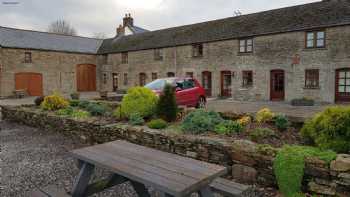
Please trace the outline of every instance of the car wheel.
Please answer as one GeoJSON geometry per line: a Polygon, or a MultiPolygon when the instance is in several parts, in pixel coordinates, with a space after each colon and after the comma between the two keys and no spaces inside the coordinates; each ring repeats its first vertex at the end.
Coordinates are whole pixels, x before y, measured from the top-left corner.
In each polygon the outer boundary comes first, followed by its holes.
{"type": "Polygon", "coordinates": [[[206,99],[204,97],[200,97],[197,104],[197,108],[205,108],[206,106],[206,99]]]}

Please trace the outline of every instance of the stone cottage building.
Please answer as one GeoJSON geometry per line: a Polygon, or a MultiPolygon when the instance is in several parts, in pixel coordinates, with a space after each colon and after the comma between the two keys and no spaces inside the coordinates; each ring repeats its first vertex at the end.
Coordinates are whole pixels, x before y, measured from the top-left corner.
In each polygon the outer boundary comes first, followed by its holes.
{"type": "Polygon", "coordinates": [[[148,31],[134,25],[134,20],[129,14],[125,16],[123,24],[117,28],[115,37],[103,40],[53,34],[0,27],[0,96],[10,96],[14,90],[24,88],[32,95],[48,94],[55,89],[65,93],[77,91],[90,91],[126,89],[136,85],[143,85],[155,79],[176,76],[196,77],[205,88],[208,96],[219,96],[232,97],[238,100],[282,100],[289,101],[296,98],[308,97],[321,102],[350,102],[350,0],[324,0],[319,2],[278,9],[195,24],[153,31],[148,31]]]}

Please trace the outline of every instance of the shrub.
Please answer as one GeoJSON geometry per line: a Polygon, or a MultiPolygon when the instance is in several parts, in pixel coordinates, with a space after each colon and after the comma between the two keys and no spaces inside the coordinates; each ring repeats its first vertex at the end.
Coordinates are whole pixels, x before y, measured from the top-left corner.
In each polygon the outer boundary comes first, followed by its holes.
{"type": "Polygon", "coordinates": [[[80,101],[78,100],[70,100],[69,102],[71,107],[78,107],[80,103],[80,101]]]}
{"type": "Polygon", "coordinates": [[[271,110],[267,108],[265,108],[261,109],[261,110],[257,112],[256,117],[257,122],[260,123],[264,123],[272,120],[274,116],[274,115],[271,111],[271,110]]]}
{"type": "Polygon", "coordinates": [[[284,115],[280,115],[282,114],[278,115],[274,117],[275,125],[279,130],[286,130],[288,128],[289,124],[288,118],[284,115]]]}
{"type": "Polygon", "coordinates": [[[146,125],[150,128],[153,129],[165,129],[167,126],[167,122],[161,119],[156,119],[151,121],[146,125]]]}
{"type": "Polygon", "coordinates": [[[273,167],[279,188],[283,195],[287,197],[294,197],[299,194],[301,190],[302,180],[304,175],[305,161],[305,157],[316,157],[324,161],[329,164],[333,160],[337,157],[336,153],[331,151],[322,151],[318,149],[313,147],[299,146],[284,146],[277,154],[277,156],[274,161],[273,167]]]}
{"type": "Polygon", "coordinates": [[[249,135],[252,140],[255,141],[259,140],[260,139],[264,139],[270,137],[275,136],[275,131],[272,130],[268,128],[256,128],[256,129],[252,131],[249,135]]]}
{"type": "Polygon", "coordinates": [[[157,106],[157,115],[161,118],[169,122],[175,121],[177,117],[177,113],[178,109],[176,101],[176,99],[173,86],[171,84],[167,84],[164,88],[163,93],[160,97],[157,106]]]}
{"type": "Polygon", "coordinates": [[[36,106],[40,106],[44,100],[45,97],[41,96],[37,97],[34,101],[34,102],[36,106]]]}
{"type": "Polygon", "coordinates": [[[77,119],[81,119],[86,118],[90,116],[90,113],[83,110],[81,110],[75,109],[71,107],[66,107],[68,108],[58,110],[56,113],[56,114],[60,116],[64,116],[71,117],[77,119]]]}
{"type": "Polygon", "coordinates": [[[238,121],[240,125],[245,126],[249,125],[250,124],[252,120],[250,116],[245,116],[241,118],[238,120],[238,121]]]}
{"type": "Polygon", "coordinates": [[[121,107],[117,107],[117,109],[113,111],[113,116],[118,120],[123,120],[125,118],[125,114],[122,113],[121,107]]]}
{"type": "Polygon", "coordinates": [[[105,115],[105,114],[107,111],[107,107],[103,105],[94,103],[89,103],[89,105],[87,105],[86,110],[93,116],[101,116],[105,115]]]}
{"type": "Polygon", "coordinates": [[[342,153],[348,153],[350,150],[350,107],[331,107],[322,112],[318,114],[310,120],[306,122],[301,130],[301,133],[304,138],[310,141],[315,144],[322,149],[331,149],[337,152],[342,153]]]}
{"type": "Polygon", "coordinates": [[[120,115],[124,115],[122,116],[127,117],[134,113],[138,113],[142,118],[150,117],[155,114],[158,98],[152,90],[142,87],[136,87],[129,89],[127,95],[125,95],[122,101],[121,106],[121,110],[120,115]]]}
{"type": "Polygon", "coordinates": [[[226,135],[234,133],[238,133],[242,131],[243,129],[242,125],[239,123],[235,121],[227,120],[222,121],[222,122],[215,126],[215,132],[219,134],[223,134],[226,135]]]}
{"type": "Polygon", "coordinates": [[[83,109],[86,109],[90,103],[89,101],[85,100],[82,101],[81,100],[78,106],[79,107],[83,109]]]}
{"type": "Polygon", "coordinates": [[[44,99],[44,100],[41,105],[41,108],[45,110],[53,111],[66,108],[69,106],[69,102],[65,99],[59,94],[57,93],[52,94],[54,95],[46,96],[44,99]]]}
{"type": "Polygon", "coordinates": [[[80,93],[76,92],[71,94],[70,95],[72,100],[79,100],[80,98],[80,93]]]}
{"type": "Polygon", "coordinates": [[[212,111],[208,112],[202,109],[200,109],[192,112],[187,115],[183,121],[181,125],[183,131],[193,134],[197,134],[208,131],[214,131],[214,130],[216,126],[217,125],[223,121],[222,117],[217,113],[212,111]]]}
{"type": "Polygon", "coordinates": [[[143,125],[145,121],[144,120],[139,114],[135,113],[133,115],[132,113],[129,117],[129,123],[132,125],[143,125]]]}

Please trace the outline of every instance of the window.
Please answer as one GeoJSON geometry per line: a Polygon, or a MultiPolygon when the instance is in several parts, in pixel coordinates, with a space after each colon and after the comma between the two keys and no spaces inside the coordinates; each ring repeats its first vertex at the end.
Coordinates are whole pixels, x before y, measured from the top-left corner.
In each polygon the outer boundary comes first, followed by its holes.
{"type": "Polygon", "coordinates": [[[32,63],[32,53],[30,52],[25,52],[25,56],[24,63],[32,63]]]}
{"type": "Polygon", "coordinates": [[[239,52],[242,53],[249,53],[253,52],[253,39],[249,38],[251,39],[243,39],[239,40],[239,52]]]}
{"type": "Polygon", "coordinates": [[[107,84],[107,74],[105,72],[103,75],[103,84],[107,84]]]}
{"type": "Polygon", "coordinates": [[[318,88],[319,86],[319,70],[317,69],[307,69],[309,70],[305,70],[305,88],[318,88]]]}
{"type": "Polygon", "coordinates": [[[194,75],[193,72],[186,72],[186,77],[189,78],[193,78],[194,75]]]}
{"type": "Polygon", "coordinates": [[[163,60],[163,53],[162,49],[154,49],[154,60],[159,61],[163,60]]]}
{"type": "Polygon", "coordinates": [[[158,77],[157,73],[152,73],[152,81],[153,81],[157,79],[158,79],[158,77]]]}
{"type": "Polygon", "coordinates": [[[192,47],[192,56],[195,57],[202,57],[203,55],[203,44],[194,44],[192,47]]]}
{"type": "Polygon", "coordinates": [[[251,71],[243,71],[243,82],[242,86],[245,87],[249,87],[253,85],[253,72],[251,71]]]}
{"type": "Polygon", "coordinates": [[[146,84],[146,77],[147,77],[145,73],[140,73],[139,76],[139,85],[141,86],[145,86],[146,84]]]}
{"type": "Polygon", "coordinates": [[[102,60],[101,58],[102,64],[108,64],[108,55],[102,55],[102,60]]]}
{"type": "Polygon", "coordinates": [[[123,82],[124,86],[126,86],[128,85],[128,74],[126,73],[124,73],[124,82],[123,80],[124,84],[123,82]]]}
{"type": "Polygon", "coordinates": [[[175,77],[175,73],[173,72],[168,72],[167,75],[167,77],[175,77]]]}
{"type": "Polygon", "coordinates": [[[181,89],[182,90],[190,89],[195,87],[195,83],[193,79],[189,79],[191,80],[185,80],[177,82],[176,83],[176,87],[181,89]]]}
{"type": "Polygon", "coordinates": [[[122,64],[127,64],[128,62],[128,52],[123,52],[122,55],[122,64]]]}
{"type": "Polygon", "coordinates": [[[314,31],[312,32],[307,32],[306,35],[306,48],[324,48],[325,46],[325,31],[314,31]]]}

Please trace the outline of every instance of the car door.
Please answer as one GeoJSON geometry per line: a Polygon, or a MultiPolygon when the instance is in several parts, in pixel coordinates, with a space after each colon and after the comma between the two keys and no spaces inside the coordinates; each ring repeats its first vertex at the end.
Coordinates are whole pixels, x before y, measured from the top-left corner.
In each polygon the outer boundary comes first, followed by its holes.
{"type": "Polygon", "coordinates": [[[177,82],[176,95],[178,105],[193,106],[195,106],[197,99],[198,95],[196,94],[195,87],[196,89],[194,81],[190,79],[186,79],[177,82]]]}

